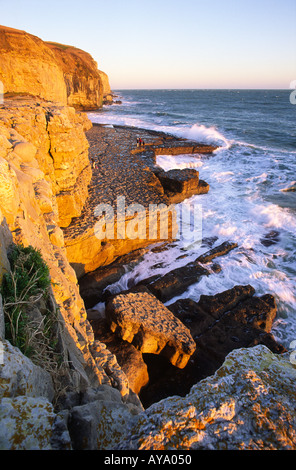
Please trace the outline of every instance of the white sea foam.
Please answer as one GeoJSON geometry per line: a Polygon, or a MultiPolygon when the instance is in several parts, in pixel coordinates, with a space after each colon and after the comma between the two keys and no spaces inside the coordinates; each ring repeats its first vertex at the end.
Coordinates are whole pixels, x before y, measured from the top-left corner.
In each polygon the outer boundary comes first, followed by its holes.
{"type": "Polygon", "coordinates": [[[200,160],[199,155],[179,155],[175,156],[171,155],[160,155],[156,157],[156,164],[166,171],[173,169],[178,169],[193,168],[191,169],[200,168],[204,163],[200,160]]]}
{"type": "Polygon", "coordinates": [[[141,119],[136,116],[131,117],[124,115],[119,115],[104,113],[91,112],[87,114],[91,121],[95,123],[121,125],[140,128],[148,130],[154,130],[171,134],[177,137],[185,138],[196,141],[196,142],[211,145],[217,145],[223,148],[228,148],[231,144],[224,135],[221,134],[218,130],[213,127],[208,127],[196,123],[190,127],[185,125],[179,126],[172,126],[162,125],[160,120],[158,125],[155,118],[151,121],[141,119]]]}

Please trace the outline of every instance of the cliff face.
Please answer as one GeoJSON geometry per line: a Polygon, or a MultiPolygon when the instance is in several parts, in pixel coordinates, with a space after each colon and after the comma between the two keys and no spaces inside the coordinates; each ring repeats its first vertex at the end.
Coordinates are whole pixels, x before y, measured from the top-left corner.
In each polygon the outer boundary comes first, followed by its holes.
{"type": "Polygon", "coordinates": [[[57,62],[63,74],[67,92],[67,101],[68,105],[83,109],[87,108],[91,109],[102,105],[105,96],[111,93],[108,77],[105,73],[98,70],[97,64],[89,54],[81,50],[70,46],[66,46],[54,43],[46,43],[54,53],[57,62]]]}
{"type": "Polygon", "coordinates": [[[24,93],[40,97],[50,101],[55,101],[82,109],[89,109],[101,107],[105,96],[111,92],[107,75],[97,69],[97,64],[89,54],[73,47],[52,43],[46,43],[39,38],[24,31],[17,30],[0,25],[0,79],[3,83],[5,93],[24,93]]]}
{"type": "MultiPolygon", "coordinates": [[[[4,84],[6,92],[36,95],[7,97],[0,106],[0,283],[10,267],[8,251],[12,243],[30,245],[39,250],[49,269],[51,282],[49,299],[56,318],[58,347],[62,355],[64,367],[58,390],[51,373],[35,364],[5,339],[4,316],[5,305],[0,298],[0,450],[115,449],[295,449],[296,409],[295,383],[296,369],[288,356],[276,357],[264,346],[235,350],[226,360],[224,364],[214,375],[194,386],[186,397],[173,396],[156,403],[144,411],[117,359],[95,336],[79,291],[76,274],[70,264],[71,235],[80,248],[72,251],[79,258],[72,261],[86,264],[86,258],[93,246],[91,261],[100,265],[109,263],[123,251],[129,251],[134,245],[104,245],[91,234],[84,246],[86,228],[94,215],[94,206],[101,201],[112,203],[116,195],[114,189],[119,186],[128,203],[137,200],[144,204],[153,196],[169,202],[160,181],[149,168],[145,168],[131,151],[132,139],[112,141],[117,130],[112,131],[109,142],[99,139],[95,132],[93,152],[100,157],[100,166],[93,179],[93,198],[92,193],[88,146],[85,131],[92,132],[91,124],[84,114],[76,112],[67,102],[76,107],[96,106],[110,90],[106,74],[96,70],[96,65],[88,54],[70,47],[43,43],[40,39],[23,32],[1,27],[0,32],[0,79],[4,84]],[[110,156],[104,145],[119,158],[110,163],[110,156]],[[122,173],[128,176],[122,183],[122,173]],[[142,188],[137,187],[141,178],[142,188]]],[[[42,314],[31,298],[33,313],[42,314]]]]}
{"type": "MultiPolygon", "coordinates": [[[[17,164],[21,165],[26,174],[34,173],[36,195],[44,213],[52,214],[59,226],[64,227],[68,225],[73,217],[79,216],[88,193],[87,186],[91,177],[91,170],[88,157],[88,143],[84,131],[92,125],[84,114],[76,113],[73,108],[30,98],[17,98],[12,100],[6,99],[0,111],[3,132],[9,140],[4,142],[2,149],[3,154],[9,161],[12,169],[17,164]],[[10,139],[17,142],[16,146],[9,147],[10,139]],[[40,170],[44,176],[40,177],[40,170]],[[5,154],[10,149],[11,153],[5,154]]],[[[12,221],[17,214],[18,201],[13,187],[11,193],[5,192],[3,196],[6,201],[6,212],[11,211],[8,220],[12,221]],[[8,195],[11,194],[11,201],[8,195]]]]}
{"type": "Polygon", "coordinates": [[[59,310],[64,328],[64,340],[72,371],[76,377],[76,387],[79,391],[89,383],[97,384],[111,383],[101,364],[102,359],[111,374],[117,374],[117,383],[124,396],[128,391],[127,382],[108,350],[99,357],[100,345],[96,342],[86,316],[84,304],[80,296],[76,276],[67,259],[63,233],[60,227],[61,221],[66,221],[80,211],[87,195],[87,186],[90,176],[90,167],[84,130],[89,124],[85,116],[78,114],[71,108],[30,98],[18,98],[5,101],[0,110],[0,209],[1,273],[8,269],[6,251],[11,241],[26,246],[30,245],[41,251],[43,259],[49,267],[54,300],[59,310]]]}

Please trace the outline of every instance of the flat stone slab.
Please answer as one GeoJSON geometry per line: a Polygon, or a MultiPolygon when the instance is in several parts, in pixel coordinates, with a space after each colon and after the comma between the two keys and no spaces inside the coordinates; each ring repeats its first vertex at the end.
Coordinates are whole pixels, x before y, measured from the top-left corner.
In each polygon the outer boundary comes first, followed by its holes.
{"type": "Polygon", "coordinates": [[[175,366],[181,369],[185,367],[195,350],[196,346],[189,329],[168,309],[153,295],[149,292],[142,291],[133,293],[119,294],[113,297],[107,302],[106,309],[106,317],[110,325],[110,329],[124,340],[132,344],[143,353],[162,354],[175,366]]]}

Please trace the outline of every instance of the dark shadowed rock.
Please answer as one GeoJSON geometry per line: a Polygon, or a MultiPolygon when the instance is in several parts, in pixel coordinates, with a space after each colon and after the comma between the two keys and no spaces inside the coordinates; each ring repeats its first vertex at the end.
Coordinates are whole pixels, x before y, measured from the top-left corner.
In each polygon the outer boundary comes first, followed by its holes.
{"type": "MultiPolygon", "coordinates": [[[[153,277],[149,279],[141,281],[139,284],[146,285],[151,292],[162,302],[166,302],[172,298],[182,294],[189,286],[198,282],[202,276],[210,274],[210,271],[201,265],[211,262],[213,259],[226,254],[237,247],[237,243],[225,242],[220,245],[210,250],[193,261],[184,266],[177,268],[158,278],[153,277]]],[[[213,270],[218,270],[216,265],[213,270]]]]}
{"type": "Polygon", "coordinates": [[[277,243],[280,241],[280,235],[278,231],[274,230],[272,230],[263,237],[260,241],[264,246],[268,247],[277,243]]]}
{"type": "Polygon", "coordinates": [[[176,296],[180,295],[191,285],[198,282],[202,276],[209,274],[209,271],[196,262],[193,262],[181,267],[173,270],[161,277],[146,285],[148,288],[160,301],[165,302],[176,296]]]}
{"type": "Polygon", "coordinates": [[[138,263],[146,252],[147,252],[148,248],[141,248],[130,253],[119,257],[112,263],[109,265],[101,267],[92,272],[85,274],[79,281],[80,294],[84,301],[86,309],[90,309],[99,302],[104,302],[110,294],[106,288],[112,284],[118,282],[128,269],[129,269],[138,263]]]}
{"type": "Polygon", "coordinates": [[[225,242],[210,250],[197,258],[196,262],[203,264],[205,264],[220,256],[222,256],[228,253],[232,250],[237,247],[237,244],[232,242],[225,242]]]}
{"type": "Polygon", "coordinates": [[[234,349],[251,347],[260,344],[265,344],[273,353],[281,353],[285,351],[284,347],[276,341],[270,332],[273,321],[276,315],[276,305],[274,297],[268,294],[261,297],[255,296],[253,286],[238,286],[213,296],[201,296],[200,301],[196,302],[190,299],[180,299],[168,307],[174,314],[178,318],[189,328],[197,346],[187,365],[182,371],[174,369],[160,358],[157,362],[152,355],[143,357],[147,363],[150,380],[149,385],[141,391],[140,397],[144,407],[148,406],[154,402],[171,395],[179,395],[184,396],[195,383],[212,374],[221,366],[228,353],[234,349]]]}
{"type": "Polygon", "coordinates": [[[85,275],[84,277],[80,279],[79,284],[80,294],[84,301],[86,309],[91,308],[99,302],[105,300],[104,295],[104,290],[110,285],[118,281],[125,272],[124,265],[118,264],[112,264],[114,265],[105,266],[85,275]]]}
{"type": "Polygon", "coordinates": [[[165,171],[161,169],[157,169],[155,173],[162,185],[165,193],[168,198],[170,203],[178,203],[194,195],[207,193],[209,190],[209,185],[205,182],[203,180],[199,180],[199,172],[193,169],[176,169],[165,171]]]}

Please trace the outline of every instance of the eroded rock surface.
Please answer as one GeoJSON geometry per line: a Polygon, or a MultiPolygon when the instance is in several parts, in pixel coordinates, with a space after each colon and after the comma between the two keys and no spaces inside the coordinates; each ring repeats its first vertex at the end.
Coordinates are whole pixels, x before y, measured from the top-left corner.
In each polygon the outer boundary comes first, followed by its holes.
{"type": "Polygon", "coordinates": [[[100,108],[106,96],[110,96],[110,87],[108,77],[105,73],[98,70],[97,64],[91,56],[86,52],[71,46],[46,42],[35,36],[26,32],[0,25],[0,79],[3,83],[5,93],[23,93],[82,109],[100,108]]]}
{"type": "Polygon", "coordinates": [[[275,318],[277,309],[274,297],[268,294],[260,297],[255,295],[255,290],[251,285],[245,286],[235,286],[231,289],[212,296],[201,296],[198,303],[190,299],[180,299],[167,307],[188,327],[196,344],[196,349],[186,367],[182,370],[175,370],[159,358],[158,361],[152,355],[146,359],[151,380],[148,386],[141,393],[141,399],[145,407],[159,400],[172,394],[184,395],[187,386],[187,390],[198,381],[213,374],[222,364],[226,356],[234,349],[253,346],[257,344],[264,344],[272,351],[276,353],[283,353],[286,349],[275,340],[271,332],[272,324],[275,318]]]}
{"type": "Polygon", "coordinates": [[[296,450],[296,393],[295,388],[296,368],[289,360],[289,355],[275,355],[265,346],[257,346],[252,348],[242,348],[231,352],[219,370],[213,375],[193,386],[190,392],[185,397],[173,396],[153,405],[138,417],[130,428],[128,434],[118,447],[122,449],[161,450],[199,450],[296,450]]]}
{"type": "Polygon", "coordinates": [[[131,344],[123,340],[117,335],[110,330],[109,325],[104,315],[100,315],[97,310],[87,311],[89,320],[93,329],[95,337],[102,343],[104,343],[109,351],[116,356],[117,361],[128,380],[129,386],[134,393],[138,394],[141,390],[149,381],[147,366],[143,359],[142,353],[131,344]]]}
{"type": "Polygon", "coordinates": [[[195,344],[187,327],[181,322],[159,301],[150,293],[143,291],[141,292],[132,292],[125,294],[119,294],[110,299],[107,303],[106,310],[106,316],[110,324],[111,331],[119,335],[122,339],[131,343],[143,353],[163,354],[171,363],[179,368],[184,368],[193,353],[195,349],[195,344]]]}

